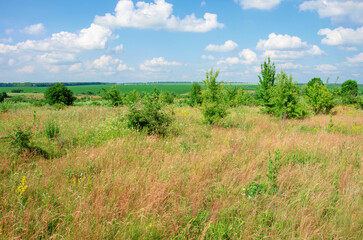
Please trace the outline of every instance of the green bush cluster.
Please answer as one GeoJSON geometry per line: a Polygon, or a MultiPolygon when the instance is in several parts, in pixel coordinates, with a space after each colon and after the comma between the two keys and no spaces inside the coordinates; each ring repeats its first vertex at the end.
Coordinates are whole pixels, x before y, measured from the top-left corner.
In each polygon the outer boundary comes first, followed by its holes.
{"type": "Polygon", "coordinates": [[[48,87],[44,94],[44,96],[48,104],[52,105],[56,104],[73,105],[73,104],[76,99],[73,95],[73,92],[62,84],[58,83],[53,86],[49,87],[48,87]]]}

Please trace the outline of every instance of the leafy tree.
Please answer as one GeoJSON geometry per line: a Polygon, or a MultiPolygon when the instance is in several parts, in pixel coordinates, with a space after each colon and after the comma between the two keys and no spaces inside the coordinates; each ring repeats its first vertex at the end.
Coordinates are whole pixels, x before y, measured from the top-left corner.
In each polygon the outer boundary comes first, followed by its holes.
{"type": "Polygon", "coordinates": [[[140,98],[140,94],[135,90],[133,90],[127,94],[125,98],[125,102],[128,104],[133,104],[137,102],[137,100],[138,102],[140,98]]]}
{"type": "Polygon", "coordinates": [[[324,85],[323,81],[319,78],[314,78],[310,80],[307,85],[308,85],[308,87],[312,86],[316,83],[322,85],[324,85]]]}
{"type": "Polygon", "coordinates": [[[315,114],[322,113],[330,113],[331,110],[334,106],[333,98],[333,94],[328,90],[327,85],[321,84],[319,82],[315,82],[315,83],[310,85],[306,88],[305,95],[308,102],[312,107],[315,113],[315,114]]]}
{"type": "Polygon", "coordinates": [[[159,95],[160,100],[162,103],[171,104],[174,102],[175,94],[173,93],[171,93],[167,91],[161,91],[159,95]]]}
{"type": "Polygon", "coordinates": [[[261,75],[263,76],[258,76],[259,78],[259,82],[256,93],[257,97],[260,101],[262,106],[264,106],[266,110],[271,109],[270,101],[271,97],[271,90],[275,84],[276,70],[274,63],[271,63],[270,57],[269,56],[267,62],[265,59],[264,64],[261,64],[261,75]]]}
{"type": "Polygon", "coordinates": [[[73,92],[62,84],[58,83],[53,86],[47,88],[46,93],[45,91],[44,96],[46,100],[50,105],[59,104],[72,105],[76,98],[73,96],[73,92]]]}
{"type": "Polygon", "coordinates": [[[358,90],[358,86],[357,81],[353,80],[347,80],[342,84],[340,92],[343,100],[343,103],[348,104],[352,104],[357,102],[358,90]]]}
{"type": "Polygon", "coordinates": [[[192,106],[200,105],[201,104],[203,99],[202,98],[202,88],[200,84],[196,82],[194,82],[192,86],[190,96],[190,100],[189,104],[192,106]]]}
{"type": "Polygon", "coordinates": [[[206,78],[203,82],[207,89],[203,91],[202,95],[203,99],[202,108],[202,112],[206,122],[210,123],[215,123],[226,116],[227,114],[226,106],[224,105],[223,96],[223,87],[222,82],[217,82],[218,74],[219,76],[219,71],[213,73],[213,67],[210,71],[206,73],[206,78]]]}
{"type": "Polygon", "coordinates": [[[171,114],[166,111],[163,104],[158,99],[153,96],[153,94],[149,94],[144,97],[142,102],[137,102],[136,104],[132,104],[129,108],[129,111],[126,117],[128,124],[128,126],[137,130],[142,131],[142,130],[149,134],[154,134],[165,135],[172,120],[171,114]]]}
{"type": "Polygon", "coordinates": [[[123,105],[123,96],[121,92],[115,87],[117,86],[112,86],[109,90],[103,89],[103,93],[101,94],[103,99],[111,101],[112,106],[119,106],[123,105]]]}
{"type": "Polygon", "coordinates": [[[276,77],[277,81],[272,89],[270,102],[267,110],[272,113],[276,116],[286,118],[302,118],[307,115],[307,111],[305,106],[300,102],[299,97],[299,88],[296,82],[293,82],[292,76],[288,77],[287,73],[281,72],[276,77]]]}

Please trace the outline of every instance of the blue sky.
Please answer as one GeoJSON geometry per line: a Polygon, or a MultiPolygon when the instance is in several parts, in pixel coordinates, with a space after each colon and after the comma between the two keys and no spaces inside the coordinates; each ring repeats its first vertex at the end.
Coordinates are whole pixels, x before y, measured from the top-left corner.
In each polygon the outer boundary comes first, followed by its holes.
{"type": "Polygon", "coordinates": [[[101,1],[71,0],[14,0],[10,1],[0,0],[0,82],[76,82],[86,82],[93,81],[122,83],[129,82],[200,81],[205,77],[205,72],[212,68],[221,71],[219,81],[257,83],[261,64],[269,55],[279,71],[284,71],[293,75],[294,80],[303,83],[314,77],[320,77],[325,81],[329,78],[330,83],[334,83],[339,76],[338,83],[352,78],[363,85],[363,0],[357,0],[178,0],[146,0],[142,1],[122,0],[105,0],[101,1]]]}

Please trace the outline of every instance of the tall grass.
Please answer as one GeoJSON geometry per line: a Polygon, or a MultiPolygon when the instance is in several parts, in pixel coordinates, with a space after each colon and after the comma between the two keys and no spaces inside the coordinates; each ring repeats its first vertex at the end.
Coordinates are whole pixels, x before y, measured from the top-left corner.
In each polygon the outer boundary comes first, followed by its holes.
{"type": "MultiPolygon", "coordinates": [[[[331,116],[317,116],[303,120],[281,120],[257,113],[259,109],[250,107],[232,109],[224,127],[205,125],[200,111],[196,108],[176,107],[172,126],[174,134],[170,134],[165,137],[150,136],[127,128],[124,119],[127,108],[110,108],[98,106],[69,107],[59,111],[45,107],[27,107],[0,113],[0,137],[7,136],[12,129],[20,124],[30,129],[33,134],[32,140],[39,146],[54,154],[51,160],[38,156],[14,155],[6,142],[0,141],[0,237],[4,239],[64,238],[69,239],[291,239],[360,239],[362,235],[362,189],[361,185],[362,167],[362,131],[326,131],[331,116]],[[55,119],[61,132],[57,138],[49,138],[42,134],[50,115],[55,119]],[[260,191],[256,194],[249,194],[249,189],[273,185],[274,191],[260,191]],[[32,121],[35,109],[37,121],[32,121]],[[279,149],[278,166],[275,161],[279,149]]],[[[332,118],[334,124],[341,123],[347,128],[363,125],[363,111],[351,108],[337,111],[332,118]]]]}

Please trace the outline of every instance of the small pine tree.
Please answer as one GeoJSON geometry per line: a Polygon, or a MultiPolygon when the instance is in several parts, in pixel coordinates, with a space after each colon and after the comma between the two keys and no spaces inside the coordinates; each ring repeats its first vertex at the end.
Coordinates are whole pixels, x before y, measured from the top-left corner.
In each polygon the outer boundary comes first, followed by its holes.
{"type": "Polygon", "coordinates": [[[206,73],[206,79],[203,81],[206,87],[206,90],[204,90],[202,96],[203,96],[202,111],[204,117],[206,121],[211,124],[217,122],[221,119],[225,117],[227,114],[226,106],[224,105],[223,96],[223,87],[222,82],[217,82],[218,74],[219,76],[219,71],[213,73],[213,67],[210,71],[206,73]]]}
{"type": "Polygon", "coordinates": [[[267,113],[271,108],[271,93],[272,89],[275,84],[276,72],[276,68],[274,63],[271,63],[270,57],[269,56],[267,62],[265,59],[264,64],[261,64],[261,75],[263,76],[258,76],[259,78],[259,83],[257,88],[256,95],[257,99],[259,99],[261,105],[265,107],[265,110],[267,110],[267,113]]]}

